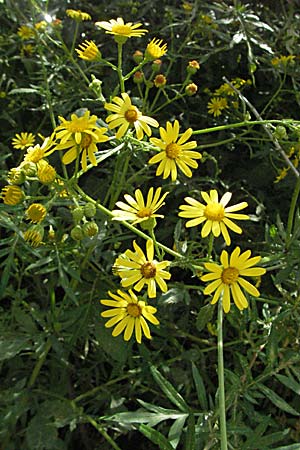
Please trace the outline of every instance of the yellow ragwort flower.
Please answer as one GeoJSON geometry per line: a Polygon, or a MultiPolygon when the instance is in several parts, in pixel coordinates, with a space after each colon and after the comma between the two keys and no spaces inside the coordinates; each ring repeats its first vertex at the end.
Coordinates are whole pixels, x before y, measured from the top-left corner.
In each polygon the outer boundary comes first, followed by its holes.
{"type": "Polygon", "coordinates": [[[37,176],[39,180],[42,184],[49,184],[53,182],[57,176],[55,168],[51,165],[46,161],[46,160],[42,159],[37,163],[37,176]]]}
{"type": "Polygon", "coordinates": [[[142,331],[148,340],[152,338],[149,327],[146,321],[147,320],[154,325],[159,325],[159,320],[153,315],[158,311],[154,306],[147,305],[145,301],[139,299],[132,290],[125,292],[118,290],[116,295],[109,291],[108,294],[113,299],[106,299],[100,300],[101,304],[112,308],[101,313],[101,317],[109,318],[104,327],[108,328],[114,326],[112,336],[116,337],[124,331],[124,340],[129,341],[134,331],[136,340],[140,345],[142,338],[142,331]]]}
{"type": "Polygon", "coordinates": [[[79,22],[82,21],[91,20],[91,18],[90,14],[80,11],[82,10],[67,9],[66,12],[67,15],[71,18],[79,22]]]}
{"type": "Polygon", "coordinates": [[[147,45],[145,52],[145,58],[148,60],[155,60],[160,58],[166,54],[167,50],[167,45],[165,42],[163,45],[163,40],[162,40],[155,38],[147,45]]]}
{"type": "Polygon", "coordinates": [[[193,176],[190,167],[197,168],[198,164],[195,159],[201,159],[201,154],[190,150],[197,146],[196,141],[185,142],[191,137],[193,131],[191,128],[187,129],[179,138],[179,124],[178,120],[174,120],[173,126],[171,122],[167,122],[165,130],[162,126],[159,128],[161,139],[155,138],[150,139],[151,143],[157,147],[159,147],[161,151],[152,157],[148,162],[150,164],[154,164],[159,163],[156,173],[157,176],[163,175],[163,179],[165,179],[171,175],[172,182],[177,179],[177,167],[188,177],[193,176]]]}
{"type": "Polygon", "coordinates": [[[217,117],[221,115],[223,110],[227,107],[227,100],[224,98],[218,97],[214,97],[209,101],[207,106],[208,110],[208,113],[214,115],[212,116],[217,117]]]}
{"type": "Polygon", "coordinates": [[[122,98],[118,97],[114,97],[112,101],[114,103],[105,103],[104,107],[109,111],[112,111],[114,114],[109,115],[106,120],[110,129],[119,128],[116,134],[116,138],[119,139],[127,132],[128,128],[134,127],[135,129],[138,140],[143,140],[144,132],[150,137],[152,133],[150,126],[154,127],[158,127],[159,123],[153,118],[143,115],[136,106],[131,103],[131,99],[127,93],[121,93],[122,98]]]}
{"type": "Polygon", "coordinates": [[[78,49],[75,49],[78,54],[79,57],[84,60],[91,61],[98,59],[99,61],[101,58],[101,53],[98,48],[94,41],[89,41],[87,40],[80,44],[78,49]]]}
{"type": "Polygon", "coordinates": [[[227,251],[223,250],[220,259],[221,265],[214,263],[204,263],[205,267],[210,273],[203,275],[200,279],[205,282],[212,281],[204,290],[204,295],[214,294],[211,304],[215,304],[221,296],[224,312],[228,313],[230,310],[231,295],[238,309],[242,310],[248,307],[248,302],[241,288],[242,288],[252,296],[258,297],[260,294],[256,287],[243,278],[243,276],[261,276],[267,271],[263,268],[259,267],[253,267],[261,260],[261,256],[251,257],[251,253],[250,249],[240,254],[240,248],[236,247],[229,258],[227,251]]]}
{"type": "Polygon", "coordinates": [[[64,155],[62,159],[63,164],[69,164],[73,162],[81,152],[81,165],[84,171],[88,170],[87,169],[87,159],[89,159],[93,166],[97,166],[97,161],[95,155],[98,149],[96,144],[100,143],[105,142],[110,138],[105,134],[107,130],[105,127],[99,128],[96,126],[90,130],[86,132],[81,132],[81,139],[79,144],[76,142],[74,133],[66,142],[61,143],[56,146],[56,150],[69,149],[64,155]]]}
{"type": "Polygon", "coordinates": [[[133,244],[135,252],[131,250],[126,250],[124,254],[117,258],[113,266],[114,273],[118,274],[121,278],[121,282],[122,286],[127,288],[132,286],[139,293],[146,284],[149,298],[156,298],[156,282],[163,292],[167,292],[167,285],[165,281],[171,279],[171,274],[163,269],[170,265],[170,261],[163,261],[159,262],[154,259],[154,245],[152,240],[147,240],[146,245],[146,256],[134,240],[133,244]]]}
{"type": "Polygon", "coordinates": [[[55,128],[57,138],[61,140],[60,144],[64,144],[71,138],[75,139],[76,144],[80,144],[82,140],[86,134],[93,135],[94,130],[98,128],[96,122],[98,117],[95,115],[90,116],[90,111],[87,110],[82,116],[77,116],[74,112],[71,116],[71,120],[68,121],[61,116],[58,117],[61,122],[61,124],[55,128]]]}
{"type": "Polygon", "coordinates": [[[1,197],[4,203],[5,204],[14,206],[20,203],[24,198],[24,193],[22,189],[19,186],[15,185],[8,185],[3,187],[0,194],[0,199],[1,197]]]}
{"type": "Polygon", "coordinates": [[[17,33],[19,37],[23,40],[27,40],[32,38],[35,37],[35,30],[32,28],[26,25],[23,25],[19,27],[17,33]]]}
{"type": "Polygon", "coordinates": [[[47,210],[44,205],[37,203],[33,203],[27,208],[26,213],[27,219],[31,221],[33,223],[39,223],[43,221],[46,216],[47,212],[47,210]]]}
{"type": "Polygon", "coordinates": [[[35,136],[33,133],[23,132],[19,133],[21,134],[16,134],[14,138],[12,140],[12,145],[14,148],[23,150],[27,147],[32,147],[35,141],[35,136]]]}
{"type": "Polygon", "coordinates": [[[235,212],[245,208],[248,206],[247,202],[243,202],[230,206],[226,206],[229,202],[232,196],[232,193],[226,192],[219,201],[218,196],[218,192],[215,190],[210,190],[210,193],[205,192],[201,192],[202,197],[206,203],[205,205],[190,197],[186,197],[185,200],[189,205],[182,205],[178,208],[182,210],[179,214],[180,217],[193,219],[186,222],[186,227],[192,227],[204,223],[202,228],[201,235],[204,239],[212,232],[215,237],[223,235],[226,244],[230,246],[231,240],[227,228],[238,234],[242,234],[242,229],[234,223],[231,219],[236,220],[245,220],[249,219],[249,216],[244,214],[236,214],[235,212]]]}
{"type": "Polygon", "coordinates": [[[155,193],[153,186],[148,191],[146,203],[140,189],[137,189],[134,194],[134,197],[128,194],[125,194],[124,197],[127,203],[120,201],[116,202],[116,206],[120,208],[112,211],[113,215],[113,220],[129,221],[135,224],[154,218],[158,217],[163,218],[164,216],[156,213],[159,208],[165,204],[164,201],[165,197],[168,195],[168,191],[160,197],[162,188],[160,187],[155,190],[155,193]]]}
{"type": "Polygon", "coordinates": [[[44,229],[41,225],[37,224],[36,224],[34,225],[33,225],[27,230],[23,233],[23,237],[26,242],[31,246],[34,247],[38,247],[42,242],[42,241],[44,234],[44,229]]]}
{"type": "Polygon", "coordinates": [[[24,163],[31,162],[36,163],[42,159],[45,158],[54,152],[56,143],[54,137],[54,132],[52,135],[44,139],[42,146],[38,144],[33,147],[28,148],[23,161],[24,163]]]}
{"type": "Polygon", "coordinates": [[[132,22],[124,23],[123,19],[119,17],[115,20],[114,18],[109,21],[104,21],[96,22],[95,25],[106,30],[106,33],[114,35],[116,42],[120,43],[124,43],[128,38],[135,37],[140,37],[149,31],[148,30],[139,28],[143,25],[141,23],[133,24],[132,22]]]}

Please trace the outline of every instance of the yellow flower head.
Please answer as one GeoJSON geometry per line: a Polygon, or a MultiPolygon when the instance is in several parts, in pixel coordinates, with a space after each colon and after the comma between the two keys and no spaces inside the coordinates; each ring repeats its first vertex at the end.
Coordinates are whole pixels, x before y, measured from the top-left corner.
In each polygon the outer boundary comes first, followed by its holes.
{"type": "Polygon", "coordinates": [[[166,54],[167,50],[167,45],[165,42],[163,45],[163,40],[162,40],[155,38],[147,45],[145,52],[145,58],[148,60],[155,60],[160,58],[166,54]]]}
{"type": "Polygon", "coordinates": [[[35,141],[35,135],[31,133],[23,132],[19,133],[21,134],[16,134],[14,138],[12,140],[12,145],[14,148],[23,150],[27,147],[32,147],[35,141]]]}
{"type": "Polygon", "coordinates": [[[127,341],[131,338],[134,330],[136,340],[140,345],[142,338],[142,331],[146,337],[146,338],[151,339],[150,329],[146,321],[147,320],[154,325],[159,325],[159,322],[154,315],[158,309],[154,307],[146,304],[145,301],[139,300],[138,298],[132,290],[125,292],[118,290],[116,295],[109,291],[108,293],[111,299],[106,299],[100,300],[101,304],[112,308],[101,313],[101,317],[109,318],[104,327],[108,328],[114,326],[112,336],[116,337],[124,331],[124,340],[127,341]]]}
{"type": "Polygon", "coordinates": [[[120,18],[115,19],[111,19],[109,22],[105,21],[97,22],[94,24],[98,27],[105,29],[107,34],[111,34],[115,36],[116,42],[120,43],[124,43],[128,38],[135,37],[140,37],[149,31],[148,30],[139,28],[143,25],[140,23],[132,24],[132,22],[124,23],[124,19],[120,18]]]}
{"type": "Polygon", "coordinates": [[[75,139],[76,144],[81,144],[81,142],[84,138],[86,134],[93,135],[94,131],[97,127],[96,120],[97,122],[97,116],[93,115],[90,118],[90,111],[86,110],[83,116],[77,116],[75,113],[71,115],[71,120],[69,121],[60,116],[59,117],[61,124],[55,128],[57,138],[61,140],[60,144],[64,144],[71,138],[75,139]]]}
{"type": "Polygon", "coordinates": [[[35,37],[35,30],[32,28],[26,25],[23,25],[19,27],[17,33],[19,37],[23,40],[27,40],[35,37]]]}
{"type": "Polygon", "coordinates": [[[101,58],[101,53],[98,48],[94,41],[90,41],[86,40],[86,41],[81,44],[80,44],[78,49],[75,49],[78,54],[80,58],[88,61],[92,61],[97,59],[100,60],[101,58]]]}
{"type": "Polygon", "coordinates": [[[8,185],[3,187],[0,194],[0,199],[1,197],[4,203],[5,204],[14,206],[20,203],[24,198],[24,193],[22,189],[19,186],[15,185],[8,185]]]}
{"type": "Polygon", "coordinates": [[[238,204],[227,207],[232,195],[230,192],[226,192],[219,201],[218,196],[218,192],[215,190],[211,190],[209,194],[206,192],[201,192],[202,197],[206,203],[205,205],[190,197],[186,197],[185,200],[189,205],[182,205],[178,208],[182,210],[179,214],[180,217],[191,218],[186,224],[186,227],[192,227],[204,223],[202,228],[201,235],[204,239],[206,237],[212,232],[215,237],[223,235],[226,244],[230,246],[231,240],[227,228],[238,234],[242,233],[242,229],[234,223],[231,219],[238,220],[245,220],[249,219],[249,216],[244,214],[236,214],[235,212],[245,208],[248,206],[247,202],[242,202],[238,204]]]}
{"type": "Polygon", "coordinates": [[[94,153],[98,151],[97,144],[108,141],[109,137],[105,134],[107,130],[105,127],[99,128],[97,126],[88,132],[82,132],[80,144],[76,143],[75,137],[74,133],[65,143],[62,139],[62,143],[57,145],[56,150],[69,149],[64,155],[62,159],[63,164],[69,164],[73,162],[77,157],[80,152],[81,154],[81,165],[84,171],[88,170],[87,169],[87,158],[95,166],[97,165],[97,161],[94,153]]]}
{"type": "Polygon", "coordinates": [[[53,182],[55,180],[56,176],[56,169],[45,160],[43,159],[37,163],[37,176],[39,180],[42,184],[49,184],[53,182]]]}
{"type": "Polygon", "coordinates": [[[160,133],[161,139],[155,138],[150,139],[151,143],[162,150],[150,159],[148,163],[153,164],[159,163],[156,173],[157,176],[163,175],[164,180],[171,175],[172,182],[177,179],[177,167],[188,177],[193,176],[190,167],[197,168],[199,164],[193,159],[200,159],[202,154],[190,150],[197,146],[196,141],[185,142],[191,137],[193,131],[191,128],[187,129],[179,138],[179,123],[176,119],[173,124],[167,121],[166,128],[160,127],[160,133]]]}
{"type": "Polygon", "coordinates": [[[67,9],[66,12],[67,15],[71,18],[79,22],[82,21],[91,20],[91,18],[90,14],[80,11],[82,10],[67,9]]]}
{"type": "Polygon", "coordinates": [[[207,106],[208,110],[208,113],[214,115],[212,116],[216,117],[220,116],[224,108],[225,109],[227,106],[227,100],[224,98],[219,97],[215,97],[211,99],[207,106]]]}
{"type": "Polygon", "coordinates": [[[24,44],[26,45],[22,45],[20,53],[22,57],[28,57],[32,56],[35,49],[33,45],[31,44],[24,44]]]}
{"type": "Polygon", "coordinates": [[[146,256],[134,240],[133,244],[135,252],[128,250],[122,255],[116,259],[114,266],[114,272],[118,274],[122,279],[121,283],[123,287],[133,287],[136,291],[140,292],[146,283],[149,298],[156,298],[156,282],[163,292],[167,292],[167,285],[165,281],[171,279],[171,274],[164,270],[171,263],[168,261],[163,261],[159,262],[154,259],[154,245],[152,240],[147,240],[146,245],[146,256]]]}
{"type": "Polygon", "coordinates": [[[248,302],[241,288],[241,287],[252,296],[258,297],[260,294],[256,287],[243,278],[243,276],[262,276],[266,271],[264,268],[254,267],[260,260],[260,256],[250,258],[251,254],[250,249],[240,254],[240,248],[236,247],[229,258],[227,251],[223,250],[220,259],[222,266],[215,263],[205,263],[205,268],[210,272],[201,277],[202,282],[212,281],[204,290],[204,295],[214,294],[211,304],[215,304],[222,295],[223,310],[227,314],[230,310],[231,295],[238,309],[242,310],[248,307],[248,302]]]}
{"type": "Polygon", "coordinates": [[[36,163],[42,159],[48,156],[55,151],[55,147],[56,143],[54,137],[54,132],[52,135],[44,139],[42,146],[38,144],[33,147],[29,147],[24,157],[24,162],[31,162],[36,163]]]}
{"type": "Polygon", "coordinates": [[[31,221],[33,223],[39,223],[43,221],[46,216],[47,212],[47,209],[41,204],[37,203],[33,203],[27,208],[26,213],[27,219],[31,221]]]}
{"type": "Polygon", "coordinates": [[[109,128],[112,129],[119,127],[119,128],[116,134],[116,138],[119,139],[127,132],[128,128],[134,127],[136,132],[137,138],[138,140],[142,140],[145,132],[150,137],[152,132],[150,126],[155,127],[159,126],[158,122],[154,119],[144,115],[140,112],[136,106],[132,105],[130,97],[127,93],[121,93],[122,98],[118,97],[114,97],[112,101],[114,103],[105,103],[104,107],[109,111],[112,111],[114,114],[109,115],[106,120],[107,123],[109,123],[109,128]]]}
{"type": "Polygon", "coordinates": [[[164,205],[164,200],[168,193],[163,194],[160,198],[162,188],[160,187],[155,190],[155,193],[153,186],[148,191],[146,203],[143,197],[142,193],[139,188],[135,192],[133,198],[130,194],[125,194],[124,197],[127,203],[120,201],[115,204],[121,209],[111,211],[113,214],[113,220],[129,221],[135,224],[154,218],[159,217],[163,218],[165,216],[156,214],[156,212],[160,207],[164,205]]]}
{"type": "Polygon", "coordinates": [[[26,242],[31,246],[34,247],[38,247],[42,242],[42,241],[44,234],[44,229],[41,225],[37,224],[36,225],[32,225],[28,230],[23,233],[23,237],[26,242]]]}

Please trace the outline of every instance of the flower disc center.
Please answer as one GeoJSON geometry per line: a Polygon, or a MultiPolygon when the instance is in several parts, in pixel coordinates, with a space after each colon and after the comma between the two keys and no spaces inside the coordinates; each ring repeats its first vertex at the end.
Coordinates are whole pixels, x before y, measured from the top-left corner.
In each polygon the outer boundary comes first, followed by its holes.
{"type": "Polygon", "coordinates": [[[112,26],[111,32],[114,34],[124,36],[129,36],[131,33],[132,32],[131,27],[125,24],[124,25],[120,24],[119,24],[112,26]]]}
{"type": "Polygon", "coordinates": [[[81,141],[80,146],[84,149],[88,149],[88,148],[92,142],[92,138],[89,134],[85,133],[83,136],[83,137],[81,141]]]}
{"type": "Polygon", "coordinates": [[[221,204],[217,203],[210,203],[205,207],[204,214],[207,219],[215,221],[221,221],[223,220],[225,216],[224,212],[224,208],[221,204]]]}
{"type": "Polygon", "coordinates": [[[154,278],[156,274],[156,267],[154,263],[148,261],[142,265],[140,270],[143,277],[147,279],[152,278],[154,278]]]}
{"type": "Polygon", "coordinates": [[[167,145],[165,150],[166,152],[167,157],[171,159],[175,159],[179,156],[180,152],[180,147],[178,144],[174,143],[171,143],[167,145]]]}
{"type": "Polygon", "coordinates": [[[141,316],[141,310],[139,306],[135,303],[129,303],[127,307],[127,312],[130,316],[134,317],[138,317],[141,316]]]}
{"type": "Polygon", "coordinates": [[[239,276],[239,272],[237,268],[233,267],[229,267],[225,269],[224,269],[222,273],[221,278],[224,284],[231,284],[237,281],[237,280],[239,276]]]}
{"type": "Polygon", "coordinates": [[[137,120],[138,116],[138,114],[135,108],[131,108],[133,109],[128,109],[125,113],[125,118],[128,122],[132,124],[137,120]]]}
{"type": "Polygon", "coordinates": [[[138,210],[137,217],[141,218],[150,217],[151,217],[152,213],[152,210],[150,208],[144,207],[146,208],[142,208],[139,212],[138,210]]]}

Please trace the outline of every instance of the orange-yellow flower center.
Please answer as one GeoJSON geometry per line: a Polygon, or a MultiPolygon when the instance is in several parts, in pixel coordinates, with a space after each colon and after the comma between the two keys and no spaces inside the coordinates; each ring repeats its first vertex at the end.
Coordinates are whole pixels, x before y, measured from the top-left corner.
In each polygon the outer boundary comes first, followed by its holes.
{"type": "Polygon", "coordinates": [[[155,263],[147,261],[147,262],[142,265],[140,270],[143,277],[147,279],[152,278],[154,278],[156,274],[156,268],[155,263]]]}
{"type": "Polygon", "coordinates": [[[237,268],[233,267],[229,267],[225,269],[224,269],[222,273],[221,278],[224,284],[231,284],[237,281],[237,280],[239,276],[239,272],[237,268]]]}
{"type": "Polygon", "coordinates": [[[112,33],[115,34],[124,36],[128,36],[130,35],[132,31],[131,27],[125,24],[124,25],[120,24],[119,24],[112,26],[112,33]]]}
{"type": "Polygon", "coordinates": [[[81,139],[80,146],[84,149],[88,149],[88,148],[92,142],[92,138],[89,134],[85,133],[83,136],[82,141],[81,139]]]}
{"type": "Polygon", "coordinates": [[[166,152],[167,157],[171,159],[175,159],[179,156],[180,152],[180,147],[178,144],[174,143],[171,143],[167,145],[165,150],[166,152]]]}
{"type": "Polygon", "coordinates": [[[131,108],[133,109],[128,109],[125,113],[125,119],[131,124],[132,124],[137,120],[138,116],[138,114],[136,108],[131,108]]]}
{"type": "Polygon", "coordinates": [[[205,208],[204,212],[204,216],[209,220],[215,221],[219,221],[219,222],[223,220],[225,216],[224,207],[219,203],[209,203],[205,208]]]}
{"type": "Polygon", "coordinates": [[[89,121],[84,117],[79,117],[81,118],[76,118],[71,120],[67,125],[66,123],[66,128],[73,133],[80,132],[85,132],[83,131],[89,128],[89,121]]]}
{"type": "Polygon", "coordinates": [[[151,217],[152,213],[152,210],[150,208],[144,207],[146,208],[142,208],[139,212],[138,210],[137,217],[142,218],[147,217],[151,217]]]}
{"type": "Polygon", "coordinates": [[[138,317],[141,316],[141,309],[138,304],[134,303],[129,303],[127,306],[127,312],[130,316],[134,317],[138,317]]]}

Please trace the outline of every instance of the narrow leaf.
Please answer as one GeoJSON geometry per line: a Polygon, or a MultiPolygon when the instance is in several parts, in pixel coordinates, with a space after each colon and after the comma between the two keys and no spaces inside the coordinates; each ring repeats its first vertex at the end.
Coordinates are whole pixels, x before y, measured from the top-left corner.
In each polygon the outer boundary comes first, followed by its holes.
{"type": "Polygon", "coordinates": [[[273,404],[283,411],[284,411],[292,415],[294,415],[299,416],[299,412],[297,411],[289,405],[286,401],[273,391],[269,388],[261,384],[258,384],[258,387],[273,404]]]}
{"type": "Polygon", "coordinates": [[[189,408],[182,396],[178,393],[171,383],[163,377],[157,369],[153,366],[151,366],[150,369],[153,376],[155,380],[162,390],[166,395],[171,402],[177,406],[180,410],[188,413],[189,412],[189,408]]]}
{"type": "Polygon", "coordinates": [[[150,441],[159,446],[160,450],[174,450],[169,441],[165,438],[166,437],[156,430],[146,425],[140,425],[139,427],[139,431],[147,437],[150,441]]]}

